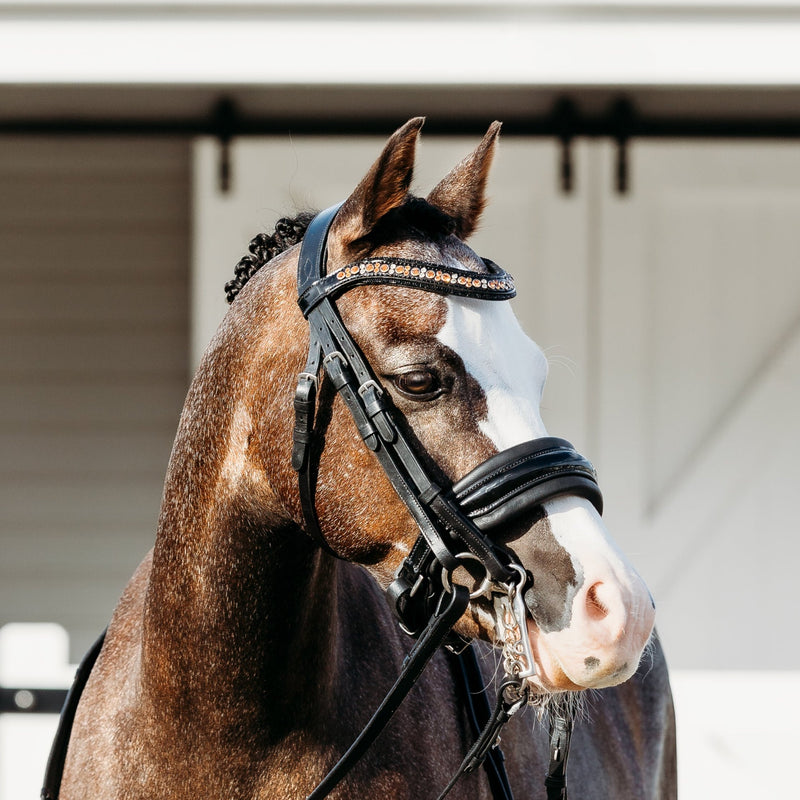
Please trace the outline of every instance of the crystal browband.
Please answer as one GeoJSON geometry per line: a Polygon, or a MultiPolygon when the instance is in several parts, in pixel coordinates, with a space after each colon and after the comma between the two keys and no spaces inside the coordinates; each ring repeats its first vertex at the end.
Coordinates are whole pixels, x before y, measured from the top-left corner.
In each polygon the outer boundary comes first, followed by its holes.
{"type": "Polygon", "coordinates": [[[490,300],[508,300],[516,295],[513,277],[501,269],[491,261],[484,259],[488,272],[479,272],[456,269],[439,264],[413,260],[387,257],[383,258],[371,258],[353,263],[314,282],[303,292],[298,302],[305,315],[325,297],[337,296],[355,285],[384,283],[410,287],[443,294],[454,294],[490,300]]]}

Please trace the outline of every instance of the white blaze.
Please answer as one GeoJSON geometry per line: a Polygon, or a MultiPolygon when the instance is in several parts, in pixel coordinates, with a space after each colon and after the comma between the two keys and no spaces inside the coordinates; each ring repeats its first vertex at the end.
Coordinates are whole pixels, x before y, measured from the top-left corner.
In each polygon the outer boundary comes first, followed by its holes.
{"type": "MultiPolygon", "coordinates": [[[[541,675],[553,671],[555,663],[577,685],[585,687],[611,685],[631,675],[653,627],[653,604],[644,583],[611,539],[596,510],[580,497],[558,497],[544,504],[553,536],[570,555],[576,574],[583,578],[573,598],[569,627],[547,634],[534,631],[542,663],[537,665],[541,675]]],[[[523,332],[508,303],[447,296],[448,314],[438,339],[462,358],[466,371],[480,384],[487,402],[487,416],[478,422],[480,429],[500,451],[547,434],[539,411],[548,366],[543,353],[523,332]]],[[[513,544],[524,566],[536,572],[534,542],[523,537],[513,544]]]]}
{"type": "Polygon", "coordinates": [[[488,412],[486,418],[479,421],[480,429],[500,451],[529,440],[547,435],[540,413],[539,407],[547,371],[547,361],[541,350],[523,331],[508,302],[500,302],[447,296],[448,313],[446,321],[437,338],[461,357],[466,370],[480,385],[486,398],[488,412]]]}

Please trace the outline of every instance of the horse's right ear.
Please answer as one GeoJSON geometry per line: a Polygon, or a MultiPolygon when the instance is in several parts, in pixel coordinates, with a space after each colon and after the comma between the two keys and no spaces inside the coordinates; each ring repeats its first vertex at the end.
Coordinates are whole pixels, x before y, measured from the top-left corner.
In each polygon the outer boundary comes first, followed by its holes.
{"type": "Polygon", "coordinates": [[[348,199],[344,202],[335,219],[329,240],[332,246],[347,247],[370,233],[380,219],[391,210],[402,204],[408,193],[412,179],[416,144],[425,117],[418,117],[410,120],[392,135],[386,144],[380,156],[348,199]]]}
{"type": "Polygon", "coordinates": [[[494,121],[476,149],[459,163],[430,193],[427,198],[428,202],[446,213],[454,220],[456,227],[455,234],[465,241],[475,230],[486,202],[485,193],[488,176],[501,126],[500,122],[494,121]]]}

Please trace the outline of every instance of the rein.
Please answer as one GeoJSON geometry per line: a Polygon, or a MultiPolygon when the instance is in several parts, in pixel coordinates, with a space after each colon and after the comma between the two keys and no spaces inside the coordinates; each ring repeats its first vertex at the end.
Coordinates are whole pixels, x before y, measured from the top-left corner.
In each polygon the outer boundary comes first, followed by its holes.
{"type": "MultiPolygon", "coordinates": [[[[532,578],[491,536],[553,497],[574,493],[589,500],[602,513],[602,499],[592,464],[564,440],[549,437],[523,443],[492,456],[451,487],[436,485],[395,418],[399,413],[387,400],[386,393],[339,316],[334,300],[353,286],[375,284],[399,285],[442,294],[452,294],[491,301],[508,300],[516,295],[512,277],[486,259],[487,273],[451,269],[442,265],[397,258],[370,258],[326,275],[327,235],[340,205],[324,210],[311,221],[303,239],[298,265],[298,303],[310,326],[309,353],[296,387],[292,464],[298,475],[302,511],[307,532],[328,552],[335,555],[322,534],[314,499],[318,463],[314,458],[316,396],[323,371],[347,404],[366,447],[374,453],[395,490],[419,527],[420,535],[386,594],[403,630],[417,639],[395,684],[353,744],[306,800],[321,800],[330,793],[374,741],[420,675],[433,653],[444,643],[457,656],[456,674],[460,676],[476,740],[439,800],[445,797],[461,775],[485,763],[495,799],[514,800],[498,745],[501,727],[530,700],[527,678],[536,674],[528,633],[523,593],[532,578]],[[470,642],[451,630],[472,600],[484,596],[495,604],[505,674],[493,712],[469,702],[485,691],[470,642]],[[485,573],[479,588],[472,592],[452,582],[452,573],[467,562],[477,562],[485,573]]],[[[555,714],[551,717],[551,755],[546,784],[548,800],[566,800],[566,764],[572,720],[555,714]]]]}

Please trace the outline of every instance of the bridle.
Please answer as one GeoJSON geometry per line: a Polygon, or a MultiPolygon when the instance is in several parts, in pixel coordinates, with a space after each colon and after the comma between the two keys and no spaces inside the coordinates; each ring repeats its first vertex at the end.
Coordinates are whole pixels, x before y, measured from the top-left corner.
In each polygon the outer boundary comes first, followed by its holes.
{"type": "MultiPolygon", "coordinates": [[[[310,327],[308,360],[298,378],[294,402],[296,413],[292,465],[298,474],[302,512],[307,532],[327,551],[334,554],[321,529],[314,502],[319,453],[319,432],[315,430],[316,398],[323,372],[347,405],[365,445],[372,451],[421,532],[386,594],[404,630],[417,640],[396,683],[348,751],[306,800],[319,800],[328,795],[371,744],[420,675],[431,656],[443,644],[461,656],[455,671],[463,677],[466,696],[481,694],[483,684],[470,642],[451,630],[472,600],[482,595],[494,603],[505,674],[494,710],[467,708],[477,738],[458,771],[440,797],[444,797],[460,776],[485,762],[495,798],[513,799],[497,743],[501,726],[529,701],[526,679],[536,672],[527,630],[523,590],[534,578],[492,537],[556,496],[570,494],[586,498],[602,513],[602,499],[592,464],[563,439],[539,438],[496,453],[450,487],[436,484],[399,420],[401,416],[340,318],[334,299],[355,286],[375,284],[404,286],[432,292],[500,302],[516,296],[512,277],[486,259],[487,273],[448,268],[444,265],[397,258],[367,258],[326,275],[327,234],[339,208],[337,204],[314,217],[303,238],[298,265],[298,303],[310,327]],[[456,569],[472,561],[484,572],[478,588],[471,592],[451,579],[456,569]]],[[[551,764],[546,781],[548,800],[566,799],[566,764],[572,721],[566,716],[551,715],[551,764]]]]}
{"type": "MultiPolygon", "coordinates": [[[[441,644],[449,648],[469,723],[476,739],[454,776],[438,798],[442,800],[462,775],[484,765],[495,800],[514,800],[498,743],[501,727],[529,700],[526,678],[536,673],[527,633],[523,590],[534,579],[491,536],[556,496],[571,494],[587,498],[601,513],[603,501],[592,465],[563,439],[544,438],[524,443],[495,454],[450,487],[435,484],[398,421],[399,412],[387,402],[387,395],[340,318],[333,300],[353,286],[384,283],[493,301],[511,299],[515,294],[512,278],[487,259],[485,274],[403,259],[383,258],[362,260],[330,275],[325,274],[327,233],[339,207],[335,206],[314,217],[303,239],[298,267],[298,301],[310,328],[309,356],[296,386],[292,465],[298,474],[302,509],[306,530],[325,550],[335,555],[322,533],[314,501],[320,435],[314,425],[317,391],[322,370],[343,398],[367,447],[374,452],[392,485],[418,525],[421,533],[386,594],[404,630],[416,639],[397,680],[356,740],[306,800],[320,800],[329,794],[376,739],[441,644]],[[451,630],[471,601],[481,595],[493,600],[505,673],[494,709],[489,706],[478,661],[470,642],[451,630]],[[474,592],[452,581],[452,573],[465,562],[479,562],[485,577],[474,592]]],[[[76,708],[104,642],[105,631],[83,658],[65,702],[47,764],[41,798],[57,800],[76,708]]],[[[566,765],[572,728],[570,716],[551,713],[549,770],[545,779],[548,800],[567,800],[566,765]]]]}

